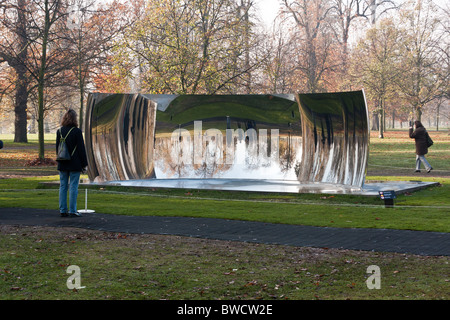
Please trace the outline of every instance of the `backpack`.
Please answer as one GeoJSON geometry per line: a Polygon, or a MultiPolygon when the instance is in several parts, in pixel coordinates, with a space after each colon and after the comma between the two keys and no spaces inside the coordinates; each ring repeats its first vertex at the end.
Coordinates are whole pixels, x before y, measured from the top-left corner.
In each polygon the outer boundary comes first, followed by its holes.
{"type": "Polygon", "coordinates": [[[77,146],[76,146],[70,155],[68,148],[66,144],[66,139],[74,127],[72,127],[64,138],[62,135],[61,129],[60,131],[59,129],[61,136],[60,141],[58,149],[58,152],[56,160],[61,161],[66,161],[71,160],[71,156],[73,156],[77,146]]]}

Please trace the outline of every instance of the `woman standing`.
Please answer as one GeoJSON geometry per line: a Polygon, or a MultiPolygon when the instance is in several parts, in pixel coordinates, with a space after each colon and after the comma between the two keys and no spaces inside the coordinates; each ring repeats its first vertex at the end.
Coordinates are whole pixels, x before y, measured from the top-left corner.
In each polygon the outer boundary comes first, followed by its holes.
{"type": "Polygon", "coordinates": [[[85,146],[81,130],[78,128],[77,115],[75,111],[70,108],[64,115],[61,122],[61,128],[57,131],[56,146],[56,153],[58,154],[59,145],[62,138],[65,138],[65,142],[68,150],[71,155],[70,160],[57,160],[58,164],[57,168],[60,174],[59,205],[60,214],[64,217],[69,216],[82,216],[77,211],[77,201],[79,180],[81,172],[85,170],[87,166],[87,159],[85,146]],[[68,209],[67,202],[67,193],[69,193],[69,198],[70,204],[68,209]]]}
{"type": "Polygon", "coordinates": [[[433,169],[426,159],[425,156],[428,152],[427,134],[428,134],[425,128],[420,121],[414,121],[415,129],[411,126],[409,129],[409,137],[415,139],[416,153],[416,168],[415,172],[420,172],[420,167],[421,163],[423,163],[428,173],[433,169]]]}

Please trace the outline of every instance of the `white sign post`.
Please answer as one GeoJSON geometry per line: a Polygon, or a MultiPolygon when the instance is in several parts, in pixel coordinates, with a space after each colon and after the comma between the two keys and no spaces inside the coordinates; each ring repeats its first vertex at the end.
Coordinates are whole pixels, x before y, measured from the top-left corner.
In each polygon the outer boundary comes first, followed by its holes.
{"type": "Polygon", "coordinates": [[[83,210],[78,210],[79,213],[93,213],[96,211],[94,210],[87,209],[87,189],[85,189],[85,209],[83,210]]]}

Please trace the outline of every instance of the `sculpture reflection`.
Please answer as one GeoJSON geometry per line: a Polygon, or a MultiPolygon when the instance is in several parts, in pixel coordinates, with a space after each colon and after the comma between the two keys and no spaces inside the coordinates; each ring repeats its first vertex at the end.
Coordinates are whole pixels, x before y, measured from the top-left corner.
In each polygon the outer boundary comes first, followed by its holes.
{"type": "Polygon", "coordinates": [[[105,181],[112,180],[126,180],[138,177],[143,179],[155,177],[153,165],[154,152],[153,139],[148,139],[153,136],[155,120],[155,103],[139,95],[123,95],[95,94],[89,96],[88,101],[85,131],[88,159],[88,175],[92,181],[96,176],[105,181]]]}
{"type": "Polygon", "coordinates": [[[350,93],[303,95],[179,95],[111,94],[94,93],[89,95],[85,129],[89,166],[88,173],[91,181],[110,181],[114,180],[187,178],[194,179],[259,179],[298,180],[302,182],[326,182],[361,186],[364,180],[368,143],[367,113],[363,93],[359,91],[350,93]]]}
{"type": "Polygon", "coordinates": [[[253,177],[258,172],[266,177],[295,179],[295,174],[292,169],[296,150],[301,150],[300,145],[294,146],[301,143],[299,109],[293,97],[281,97],[260,95],[250,95],[190,96],[175,97],[168,106],[157,110],[155,137],[155,171],[158,178],[236,178],[253,177]]]}
{"type": "Polygon", "coordinates": [[[368,156],[369,131],[368,126],[368,115],[363,91],[356,92],[309,94],[299,94],[298,99],[301,113],[303,136],[303,155],[302,164],[298,179],[301,181],[325,182],[347,185],[363,186],[368,156]]]}

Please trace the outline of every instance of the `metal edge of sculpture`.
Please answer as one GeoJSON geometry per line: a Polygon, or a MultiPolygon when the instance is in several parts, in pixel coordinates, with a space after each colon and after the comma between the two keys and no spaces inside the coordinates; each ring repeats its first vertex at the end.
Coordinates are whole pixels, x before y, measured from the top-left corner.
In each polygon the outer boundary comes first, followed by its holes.
{"type": "Polygon", "coordinates": [[[364,184],[368,155],[369,139],[368,114],[363,90],[347,92],[288,95],[170,95],[89,93],[85,121],[85,138],[88,157],[88,174],[90,182],[117,181],[143,179],[174,179],[178,178],[197,179],[257,179],[298,180],[301,184],[324,183],[361,188],[364,184]]]}

